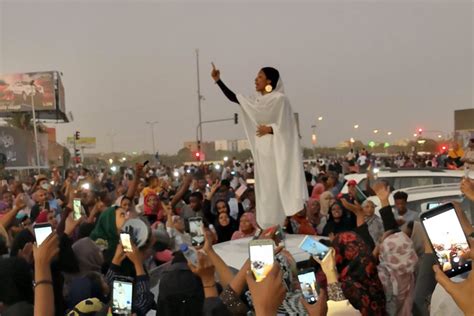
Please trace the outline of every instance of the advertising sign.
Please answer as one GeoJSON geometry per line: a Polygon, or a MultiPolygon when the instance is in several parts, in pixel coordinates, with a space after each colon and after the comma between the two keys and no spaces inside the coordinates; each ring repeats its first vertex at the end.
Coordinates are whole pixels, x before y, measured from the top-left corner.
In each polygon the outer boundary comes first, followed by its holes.
{"type": "Polygon", "coordinates": [[[34,104],[37,118],[41,119],[56,119],[67,120],[65,113],[65,104],[64,89],[58,72],[51,71],[49,72],[37,72],[0,75],[0,117],[7,117],[16,112],[31,112],[34,104]]]}
{"type": "MultiPolygon", "coordinates": [[[[0,153],[4,154],[7,160],[5,166],[7,168],[21,168],[36,167],[36,156],[33,133],[31,132],[11,127],[4,126],[0,126],[0,153]]],[[[46,134],[39,133],[38,138],[40,158],[40,166],[46,168],[48,164],[47,158],[48,148],[48,135],[46,134]]]]}
{"type": "MultiPolygon", "coordinates": [[[[94,137],[82,137],[78,140],[76,140],[76,148],[78,149],[83,148],[92,149],[96,147],[96,138],[94,137]]],[[[68,147],[73,147],[74,143],[74,137],[67,137],[67,143],[68,147]]]]}

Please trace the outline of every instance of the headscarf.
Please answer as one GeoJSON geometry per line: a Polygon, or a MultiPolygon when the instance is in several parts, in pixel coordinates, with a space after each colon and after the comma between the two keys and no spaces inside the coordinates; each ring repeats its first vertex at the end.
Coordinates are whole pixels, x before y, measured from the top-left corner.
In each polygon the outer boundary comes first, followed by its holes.
{"type": "Polygon", "coordinates": [[[321,207],[320,211],[322,215],[327,216],[329,212],[329,208],[331,204],[331,201],[328,201],[328,196],[332,198],[334,198],[334,195],[329,191],[325,191],[320,195],[319,199],[321,207]]]}
{"type": "Polygon", "coordinates": [[[99,247],[88,237],[86,237],[79,240],[72,245],[72,248],[76,256],[81,274],[92,272],[96,272],[100,273],[104,260],[103,256],[99,247]]]}
{"type": "Polygon", "coordinates": [[[94,229],[90,234],[90,238],[97,243],[95,244],[103,245],[105,249],[105,258],[104,258],[107,262],[111,261],[114,255],[119,239],[118,233],[116,227],[116,217],[115,213],[117,208],[115,207],[110,207],[101,214],[96,225],[94,229]]]}
{"type": "Polygon", "coordinates": [[[279,72],[278,70],[272,67],[265,67],[260,70],[266,75],[268,81],[269,79],[271,82],[272,89],[275,90],[280,77],[279,72]]]}
{"type": "Polygon", "coordinates": [[[216,219],[215,224],[215,229],[217,234],[218,240],[219,243],[231,240],[232,236],[237,229],[237,222],[234,218],[230,216],[228,212],[226,214],[228,215],[229,219],[229,224],[225,227],[219,224],[219,218],[216,219]]]}
{"type": "Polygon", "coordinates": [[[69,287],[69,293],[67,298],[67,302],[68,308],[72,308],[82,301],[88,299],[92,298],[96,298],[103,302],[107,302],[107,300],[103,293],[101,282],[101,274],[92,273],[86,276],[77,278],[72,281],[69,287]]]}
{"type": "Polygon", "coordinates": [[[385,315],[385,297],[382,284],[378,276],[376,262],[369,248],[362,239],[355,232],[345,232],[337,235],[332,243],[336,253],[336,266],[339,273],[339,279],[345,297],[348,299],[352,306],[360,311],[362,315],[385,315]]]}
{"type": "MultiPolygon", "coordinates": [[[[255,231],[258,227],[255,216],[254,214],[250,212],[247,212],[243,214],[241,218],[245,216],[251,224],[255,231]]],[[[242,231],[242,228],[240,224],[239,225],[239,230],[235,232],[234,233],[232,236],[232,240],[253,236],[253,231],[251,234],[247,234],[242,231]]]]}
{"type": "Polygon", "coordinates": [[[321,196],[324,192],[325,189],[323,184],[319,183],[317,183],[314,187],[312,191],[311,198],[316,200],[319,201],[321,196]]]}
{"type": "Polygon", "coordinates": [[[356,226],[348,215],[348,214],[344,207],[340,201],[337,201],[330,205],[329,211],[329,215],[328,220],[325,227],[323,231],[323,236],[327,236],[331,233],[337,234],[340,233],[353,230],[356,226]],[[340,208],[342,213],[342,218],[341,216],[340,222],[335,222],[332,214],[332,210],[337,204],[340,208]]]}
{"type": "Polygon", "coordinates": [[[386,294],[389,294],[395,297],[397,309],[396,315],[401,316],[408,316],[412,314],[412,309],[415,284],[414,272],[418,261],[417,255],[413,247],[413,244],[409,237],[403,232],[397,232],[387,237],[380,245],[380,250],[378,272],[379,277],[383,285],[386,294]]]}

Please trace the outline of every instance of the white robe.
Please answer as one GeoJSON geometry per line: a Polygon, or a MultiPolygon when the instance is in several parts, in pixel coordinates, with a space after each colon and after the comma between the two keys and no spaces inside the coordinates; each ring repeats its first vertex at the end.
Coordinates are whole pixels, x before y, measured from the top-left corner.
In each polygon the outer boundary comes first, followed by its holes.
{"type": "Polygon", "coordinates": [[[279,81],[277,88],[271,93],[248,98],[241,95],[236,95],[242,110],[242,122],[251,147],[255,165],[256,218],[259,225],[264,229],[278,224],[282,225],[286,216],[291,216],[303,209],[305,201],[309,198],[304,174],[300,141],[294,116],[289,100],[283,93],[281,81],[279,81]],[[257,137],[256,132],[259,125],[271,126],[273,130],[273,135],[266,135],[262,137],[257,137]]]}

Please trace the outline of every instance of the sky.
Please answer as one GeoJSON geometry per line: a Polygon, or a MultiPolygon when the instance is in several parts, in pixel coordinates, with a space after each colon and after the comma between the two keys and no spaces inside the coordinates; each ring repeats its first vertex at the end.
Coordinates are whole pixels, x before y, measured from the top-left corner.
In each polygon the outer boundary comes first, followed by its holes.
{"type": "MultiPolygon", "coordinates": [[[[351,137],[358,139],[393,142],[398,139],[412,137],[417,128],[448,133],[453,131],[454,109],[473,108],[473,26],[474,4],[469,1],[349,1],[337,0],[320,2],[276,1],[124,1],[92,1],[0,0],[0,73],[10,73],[55,70],[62,71],[66,94],[66,110],[73,113],[74,121],[66,124],[49,124],[56,127],[59,143],[79,129],[82,136],[97,137],[97,152],[111,151],[111,134],[115,134],[113,147],[117,151],[152,151],[151,132],[145,121],[158,121],[155,130],[156,146],[161,153],[173,153],[182,147],[184,141],[194,139],[198,122],[196,58],[194,49],[199,48],[203,120],[230,118],[239,110],[238,106],[227,101],[210,77],[211,61],[221,70],[221,78],[232,90],[246,94],[254,94],[254,79],[261,66],[273,66],[279,70],[294,111],[299,113],[303,145],[311,146],[312,125],[317,124],[318,145],[334,145],[351,137]],[[374,128],[381,132],[373,134],[374,128]]],[[[203,140],[246,138],[242,127],[230,122],[203,125],[203,140]]],[[[426,132],[427,136],[436,136],[439,132],[426,132]]]]}

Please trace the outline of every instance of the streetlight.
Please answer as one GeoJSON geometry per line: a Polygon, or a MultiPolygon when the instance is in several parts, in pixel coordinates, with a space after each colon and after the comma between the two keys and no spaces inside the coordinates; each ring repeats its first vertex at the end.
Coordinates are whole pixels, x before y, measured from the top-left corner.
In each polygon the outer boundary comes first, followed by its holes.
{"type": "Polygon", "coordinates": [[[113,164],[113,159],[109,159],[109,164],[113,164]]]}
{"type": "Polygon", "coordinates": [[[358,129],[359,127],[358,123],[357,125],[356,123],[354,126],[354,129],[358,129]]]}
{"type": "Polygon", "coordinates": [[[323,119],[323,117],[321,115],[319,118],[318,116],[318,121],[322,121],[323,119]]]}
{"type": "Polygon", "coordinates": [[[223,158],[224,162],[226,162],[230,159],[226,156],[224,157],[223,158]]]}
{"type": "Polygon", "coordinates": [[[151,129],[152,141],[152,154],[155,155],[156,153],[155,147],[154,130],[154,125],[159,123],[157,122],[159,121],[147,121],[146,124],[150,125],[151,129]]]}
{"type": "Polygon", "coordinates": [[[373,133],[376,134],[379,132],[376,128],[374,131],[373,129],[373,133]]]}
{"type": "Polygon", "coordinates": [[[387,132],[387,135],[390,136],[392,135],[392,132],[387,132]]]}
{"type": "Polygon", "coordinates": [[[441,139],[442,137],[442,135],[438,135],[438,138],[441,139]]]}
{"type": "Polygon", "coordinates": [[[419,135],[416,133],[414,133],[413,136],[416,137],[419,135]]]}
{"type": "Polygon", "coordinates": [[[314,125],[311,125],[311,127],[313,130],[312,138],[313,152],[313,158],[316,159],[316,146],[317,142],[316,127],[318,126],[314,125]]]}

